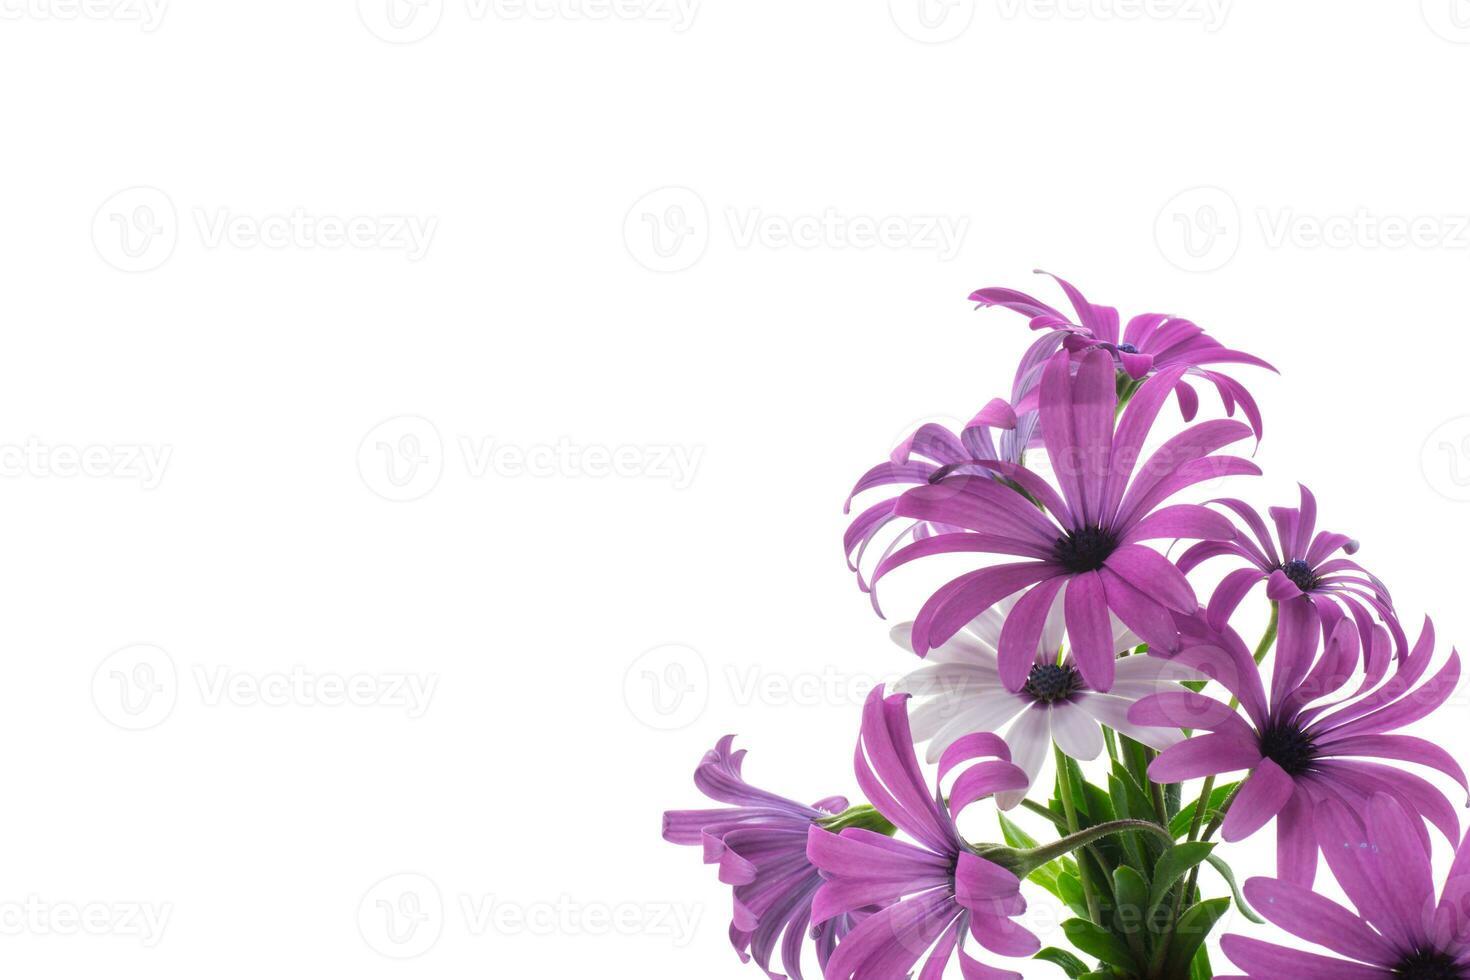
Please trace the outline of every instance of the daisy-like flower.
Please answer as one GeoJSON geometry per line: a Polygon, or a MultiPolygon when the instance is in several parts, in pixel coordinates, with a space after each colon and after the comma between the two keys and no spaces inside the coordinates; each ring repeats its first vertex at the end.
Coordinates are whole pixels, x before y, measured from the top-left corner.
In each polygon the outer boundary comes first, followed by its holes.
{"type": "MultiPolygon", "coordinates": [[[[1244,709],[1244,718],[1232,707],[1201,694],[1170,692],[1144,698],[1128,712],[1133,724],[1203,730],[1159,755],[1150,766],[1149,777],[1160,784],[1247,770],[1220,830],[1229,843],[1249,837],[1276,817],[1278,876],[1309,887],[1317,868],[1317,851],[1311,814],[1324,800],[1341,799],[1361,811],[1375,794],[1386,792],[1413,814],[1417,839],[1429,848],[1426,820],[1452,841],[1459,841],[1459,826],[1454,807],[1439,789],[1420,776],[1384,762],[1412,762],[1440,771],[1467,787],[1461,766],[1439,745],[1395,731],[1430,714],[1450,696],[1459,680],[1460,663],[1456,652],[1430,680],[1418,685],[1434,657],[1435,634],[1428,620],[1416,644],[1385,683],[1332,700],[1358,672],[1358,633],[1350,620],[1340,620],[1319,659],[1320,631],[1310,611],[1284,608],[1269,697],[1253,657],[1234,630],[1212,631],[1201,621],[1176,658],[1219,681],[1244,709]]],[[[1392,641],[1380,626],[1373,637],[1382,657],[1392,641]]]]}
{"type": "Polygon", "coordinates": [[[1194,591],[1176,566],[1143,542],[1160,539],[1230,539],[1236,534],[1226,517],[1204,506],[1184,504],[1160,507],[1172,495],[1201,481],[1231,474],[1259,474],[1248,460],[1211,453],[1250,434],[1243,423],[1221,419],[1195,424],[1159,447],[1141,466],[1137,464],[1146,435],[1183,369],[1170,367],[1144,382],[1114,425],[1117,400],[1111,356],[1103,350],[1087,352],[1074,376],[1065,351],[1048,360],[1040,384],[1040,426],[1060,492],[1030,470],[1008,463],[989,464],[1007,483],[981,477],[957,477],[906,491],[894,505],[897,515],[959,527],[961,532],[938,534],[904,547],[878,565],[873,583],[899,565],[936,554],[974,552],[1019,556],[1023,561],[992,565],[962,575],[934,592],[915,619],[912,634],[915,651],[923,656],[1000,600],[1026,590],[1001,629],[998,663],[1002,684],[1019,692],[1029,677],[1044,626],[1055,602],[1064,595],[1064,615],[1076,666],[1091,690],[1106,692],[1113,686],[1115,664],[1109,611],[1152,647],[1165,652],[1176,649],[1178,633],[1172,613],[1192,614],[1199,607],[1194,591]]]}
{"type": "MultiPolygon", "coordinates": [[[[923,425],[893,451],[888,460],[869,469],[855,484],[843,509],[849,514],[854,498],[868,491],[886,487],[936,483],[950,476],[969,475],[999,478],[987,465],[999,461],[1019,463],[1025,447],[1015,439],[1018,418],[1003,399],[994,399],[957,435],[936,422],[923,425]],[[991,429],[1003,431],[999,447],[991,429]]],[[[870,591],[862,571],[864,555],[874,540],[897,516],[894,512],[897,494],[864,508],[850,523],[843,538],[850,569],[856,573],[860,589],[870,591]]],[[[918,520],[911,523],[890,541],[884,556],[901,544],[960,529],[918,520]]],[[[1027,426],[1034,430],[1034,412],[1027,426]]]]}
{"type": "MultiPolygon", "coordinates": [[[[974,291],[969,298],[982,306],[998,306],[1029,316],[1032,329],[1046,331],[1053,350],[1062,347],[1077,354],[1099,347],[1111,353],[1118,370],[1133,382],[1172,367],[1182,367],[1187,376],[1214,385],[1228,414],[1233,415],[1238,405],[1259,440],[1263,430],[1262,419],[1254,398],[1240,382],[1213,367],[1222,364],[1241,364],[1276,370],[1259,357],[1226,348],[1190,320],[1163,314],[1143,314],[1132,318],[1120,334],[1120,318],[1116,308],[1091,303],[1071,283],[1054,276],[1076,311],[1076,322],[1049,305],[1019,291],[1002,288],[987,288],[974,291]]],[[[1188,381],[1176,380],[1175,390],[1184,419],[1191,422],[1198,410],[1198,394],[1188,381]]],[[[1033,368],[1023,363],[1016,379],[1019,387],[1033,368]]],[[[1012,400],[1018,413],[1030,409],[1029,399],[1012,400]]]]}
{"type": "Polygon", "coordinates": [[[957,831],[954,817],[975,801],[1025,784],[1025,774],[1009,762],[1006,744],[993,734],[974,735],[953,745],[940,764],[940,779],[957,766],[980,758],[955,779],[947,803],[937,786],[930,791],[915,759],[904,696],[884,697],[881,686],[871,693],[865,705],[855,764],[858,781],[869,801],[915,843],[897,840],[863,829],[845,829],[838,835],[816,828],[808,836],[808,855],[826,879],[813,901],[812,920],[821,924],[875,905],[881,907],[843,938],[825,968],[826,980],[906,980],[921,957],[926,961],[918,975],[926,980],[940,977],[952,957],[958,955],[964,975],[971,980],[1023,980],[1021,973],[989,967],[968,954],[964,948],[967,934],[986,949],[1003,956],[1031,956],[1041,947],[1035,936],[1011,919],[1026,910],[1015,873],[978,855],[957,831]]]}
{"type": "Polygon", "coordinates": [[[1436,897],[1430,855],[1415,840],[1416,819],[1389,795],[1375,794],[1367,803],[1361,820],[1335,799],[1323,801],[1316,818],[1317,836],[1330,868],[1356,910],[1350,910],[1290,881],[1255,878],[1245,884],[1246,897],[1264,917],[1296,937],[1331,951],[1330,956],[1235,935],[1222,937],[1222,950],[1247,978],[1322,980],[1470,980],[1470,854],[1470,837],[1460,842],[1442,891],[1436,897]]]}
{"type": "MultiPolygon", "coordinates": [[[[669,811],[663,817],[663,837],[671,843],[703,847],[705,863],[719,865],[719,880],[734,887],[734,911],[730,938],[742,961],[753,959],[774,980],[785,980],[771,969],[771,959],[780,941],[783,967],[791,977],[802,980],[801,951],[810,920],[812,898],[822,883],[819,873],[806,859],[807,833],[818,821],[834,817],[849,808],[846,798],[831,797],[807,806],[749,785],[741,774],[745,751],[732,751],[733,736],[726,736],[706,755],[695,772],[695,784],[707,797],[732,806],[714,809],[669,811]]],[[[848,916],[836,916],[817,926],[813,933],[819,962],[824,965],[838,941],[852,923],[848,916]]]]}
{"type": "MultiPolygon", "coordinates": [[[[1100,756],[1105,746],[1102,724],[1160,751],[1184,739],[1180,731],[1136,725],[1127,719],[1128,709],[1140,698],[1157,693],[1186,690],[1176,682],[1203,677],[1178,663],[1153,656],[1125,656],[1117,662],[1115,686],[1106,694],[1090,689],[1065,649],[1064,602],[1054,603],[1024,687],[1011,692],[1000,680],[997,655],[1000,633],[1016,599],[1010,597],[990,609],[929,654],[926,665],[900,679],[893,688],[914,698],[909,718],[916,743],[928,742],[926,760],[933,764],[962,737],[977,732],[999,732],[1009,747],[1012,761],[1027,774],[1028,787],[995,794],[998,807],[1009,810],[1019,804],[1038,777],[1054,742],[1062,752],[1081,762],[1100,756]]],[[[1112,617],[1112,649],[1126,654],[1139,645],[1139,638],[1112,617]]],[[[895,627],[890,635],[897,644],[912,652],[911,623],[895,627]]]]}
{"type": "MultiPolygon", "coordinates": [[[[1317,529],[1317,501],[1308,489],[1301,485],[1299,508],[1272,507],[1269,512],[1277,533],[1273,536],[1259,513],[1241,500],[1226,498],[1214,502],[1234,512],[1251,534],[1239,534],[1234,540],[1201,542],[1188,549],[1179,559],[1179,568],[1187,574],[1209,558],[1225,555],[1244,560],[1250,566],[1229,571],[1213,594],[1208,607],[1209,624],[1218,630],[1224,626],[1247,594],[1258,584],[1265,581],[1267,597],[1283,604],[1308,606],[1316,611],[1325,637],[1330,636],[1338,621],[1348,614],[1357,625],[1364,652],[1371,655],[1374,617],[1388,627],[1401,655],[1409,646],[1385,585],[1357,563],[1338,554],[1354,555],[1359,543],[1345,535],[1317,529]]],[[[1382,663],[1368,665],[1369,674],[1380,678],[1389,665],[1386,659],[1382,663]]]]}

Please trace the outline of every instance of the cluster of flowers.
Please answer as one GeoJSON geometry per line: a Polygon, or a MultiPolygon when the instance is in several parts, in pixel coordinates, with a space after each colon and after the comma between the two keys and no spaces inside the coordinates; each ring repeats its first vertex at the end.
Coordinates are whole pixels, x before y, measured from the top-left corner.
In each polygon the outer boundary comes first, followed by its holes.
{"type": "Polygon", "coordinates": [[[1012,289],[979,289],[971,300],[1024,314],[1038,335],[1023,357],[1007,398],[992,401],[959,433],[927,424],[858,480],[852,495],[883,495],[852,518],[844,541],[851,567],[876,608],[878,583],[896,569],[936,555],[974,555],[978,566],[941,586],[891,638],[926,662],[891,689],[875,688],[864,706],[854,768],[866,805],[833,796],[807,806],[750,785],[728,737],[704,757],[694,781],[720,808],[666,813],[664,838],[700,848],[735,894],[731,937],[737,952],[769,975],[800,978],[808,938],[827,980],[937,980],[955,959],[967,980],[1022,977],[972,956],[967,940],[996,956],[1042,958],[1072,976],[1166,980],[1213,976],[1201,941],[1232,899],[1200,900],[1196,873],[1204,860],[1222,869],[1238,904],[1336,956],[1226,934],[1220,946],[1246,977],[1470,979],[1470,839],[1462,846],[1456,809],[1438,785],[1402,764],[1434,770],[1469,790],[1462,767],[1441,747],[1399,731],[1443,705],[1460,678],[1455,652],[1434,672],[1435,634],[1428,620],[1411,643],[1384,584],[1355,561],[1356,541],[1317,527],[1317,500],[1303,487],[1298,503],[1261,513],[1238,498],[1171,504],[1177,493],[1211,480],[1260,474],[1251,460],[1221,450],[1262,435],[1262,417],[1249,391],[1222,367],[1271,365],[1218,343],[1188,319],[1149,313],[1127,321],[1059,279],[1074,316],[1012,289]],[[1062,839],[1046,846],[1007,832],[1005,845],[967,842],[956,825],[961,811],[987,800],[1003,811],[1023,806],[1054,823],[1062,839]],[[1025,878],[1045,885],[1079,914],[1063,926],[1070,944],[1098,965],[1042,944],[1023,924],[1025,878]],[[1275,820],[1277,877],[1251,879],[1240,893],[1209,840],[1244,841],[1275,820]],[[1267,636],[1252,650],[1231,623],[1259,585],[1267,636]],[[1165,908],[1164,933],[1138,937],[1118,923],[1127,905],[1165,908]],[[1431,874],[1431,833],[1444,834],[1458,853],[1438,895],[1431,874]],[[1171,395],[1183,415],[1183,430],[1144,449],[1171,395]],[[1321,857],[1355,910],[1314,893],[1321,857]],[[1223,576],[1202,602],[1189,575],[1211,560],[1223,576]],[[1108,755],[1109,790],[1087,785],[1079,765],[1108,755]],[[1049,802],[1028,799],[1049,756],[1058,776],[1049,802]],[[1201,421],[1198,385],[1218,393],[1223,417],[1201,421]],[[1182,782],[1204,779],[1198,799],[1182,806],[1182,782]],[[1169,542],[1194,541],[1171,560],[1169,542]],[[1200,693],[1215,683],[1229,702],[1200,693]]]}

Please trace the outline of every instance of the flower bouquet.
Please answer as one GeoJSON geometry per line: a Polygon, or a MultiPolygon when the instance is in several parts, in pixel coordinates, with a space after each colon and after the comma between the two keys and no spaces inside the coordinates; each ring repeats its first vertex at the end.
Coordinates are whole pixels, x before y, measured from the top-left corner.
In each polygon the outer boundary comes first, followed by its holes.
{"type": "Polygon", "coordinates": [[[941,586],[891,638],[923,664],[890,687],[873,689],[863,709],[854,766],[863,802],[833,796],[805,805],[747,783],[732,737],[721,740],[696,769],[696,787],[721,807],[666,813],[664,838],[699,848],[733,891],[732,944],[771,978],[802,978],[808,942],[826,980],[939,980],[953,961],[967,980],[1023,977],[996,959],[1031,958],[1024,975],[1119,980],[1188,980],[1217,976],[1204,940],[1234,908],[1237,922],[1271,922],[1324,953],[1228,933],[1218,944],[1243,977],[1306,980],[1470,978],[1470,851],[1442,785],[1468,786],[1461,766],[1441,747],[1401,731],[1445,703],[1460,678],[1456,652],[1437,665],[1435,631],[1427,620],[1411,642],[1385,585],[1355,561],[1357,542],[1319,527],[1314,495],[1262,512],[1236,496],[1184,504],[1176,495],[1260,474],[1256,464],[1227,448],[1262,438],[1262,415],[1235,368],[1273,369],[1262,359],[1225,347],[1186,318],[1144,313],[1127,321],[1059,279],[1072,315],[1014,289],[981,288],[970,299],[1025,315],[1037,337],[1022,356],[1007,398],[990,401],[961,432],[926,424],[858,480],[849,501],[880,496],[853,516],[843,542],[859,586],[878,608],[878,585],[888,574],[943,554],[975,565],[941,586]],[[1236,884],[1227,846],[1265,832],[1274,821],[1277,875],[1236,884]],[[1028,923],[1025,880],[1069,910],[1057,943],[1044,946],[1028,923]],[[996,809],[990,838],[962,836],[957,820],[980,807],[996,809]],[[1433,836],[1444,835],[1457,854],[1438,890],[1430,867],[1433,836]],[[1006,815],[1020,809],[1051,832],[1039,841],[1006,815]],[[1178,433],[1154,433],[1171,399],[1183,418],[1178,433]],[[1352,908],[1313,892],[1330,873],[1352,908]],[[1201,393],[1213,389],[1222,417],[1200,420],[1201,393]],[[1201,566],[1216,569],[1207,595],[1198,590],[1201,566]],[[1242,622],[1266,623],[1259,638],[1241,636],[1242,622]]]}

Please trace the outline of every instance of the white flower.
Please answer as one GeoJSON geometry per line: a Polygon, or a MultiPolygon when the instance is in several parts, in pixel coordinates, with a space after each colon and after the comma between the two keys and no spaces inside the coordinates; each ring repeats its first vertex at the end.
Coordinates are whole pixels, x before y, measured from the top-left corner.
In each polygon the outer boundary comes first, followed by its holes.
{"type": "MultiPolygon", "coordinates": [[[[999,733],[1011,749],[1012,761],[1025,771],[1034,785],[1054,741],[1063,753],[1082,762],[1096,759],[1105,748],[1102,724],[1160,751],[1183,740],[1181,731],[1130,724],[1127,718],[1128,709],[1143,697],[1180,687],[1178,681],[1202,679],[1200,673],[1157,657],[1132,655],[1118,659],[1115,686],[1105,695],[1088,689],[1064,648],[1063,590],[1057,597],[1042,635],[1036,663],[1025,687],[1019,692],[1008,691],[999,679],[997,649],[1002,624],[1019,597],[1011,597],[983,613],[943,645],[930,651],[923,666],[895,682],[894,691],[911,694],[910,719],[915,744],[928,742],[927,759],[932,764],[959,738],[978,731],[999,733]]],[[[1142,642],[1113,617],[1114,650],[1128,652],[1142,642]]],[[[911,622],[894,627],[891,639],[912,653],[911,622]]],[[[1025,796],[1029,789],[997,794],[996,800],[1001,809],[1013,809],[1025,796]]]]}

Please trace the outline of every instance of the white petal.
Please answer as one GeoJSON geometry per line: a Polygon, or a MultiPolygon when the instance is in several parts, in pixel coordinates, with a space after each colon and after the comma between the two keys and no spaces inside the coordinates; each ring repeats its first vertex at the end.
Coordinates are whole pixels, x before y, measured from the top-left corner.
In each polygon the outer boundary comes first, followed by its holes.
{"type": "Polygon", "coordinates": [[[948,663],[930,665],[911,672],[894,683],[893,690],[898,693],[907,693],[917,697],[953,697],[990,691],[1002,688],[997,669],[965,664],[948,663]]]}
{"type": "Polygon", "coordinates": [[[947,748],[961,737],[976,732],[994,732],[1026,708],[1027,702],[1024,698],[1001,689],[985,694],[946,702],[951,710],[946,723],[931,741],[927,751],[928,762],[936,762],[947,748]]]}
{"type": "Polygon", "coordinates": [[[1007,791],[996,795],[997,805],[1004,810],[1012,809],[1019,804],[1036,780],[1041,771],[1051,746],[1049,725],[1045,710],[1033,705],[1020,716],[1005,734],[1004,738],[1011,750],[1013,763],[1028,774],[1028,786],[1025,790],[1007,791]]]}
{"type": "Polygon", "coordinates": [[[1182,741],[1184,736],[1180,730],[1160,727],[1136,725],[1127,720],[1128,709],[1135,703],[1134,699],[1109,694],[1087,693],[1074,699],[1073,705],[1080,710],[1089,714],[1100,723],[1134,739],[1151,748],[1162,750],[1182,741]]]}
{"type": "Polygon", "coordinates": [[[1089,761],[1097,758],[1105,748],[1101,728],[1091,715],[1076,705],[1065,703],[1058,703],[1046,711],[1049,717],[1051,735],[1063,753],[1080,761],[1089,761]]]}
{"type": "Polygon", "coordinates": [[[1021,592],[1003,599],[972,620],[958,635],[967,635],[977,640],[993,653],[998,648],[1000,631],[1011,610],[1021,597],[1021,592]]]}
{"type": "Polygon", "coordinates": [[[1044,624],[1038,654],[1038,661],[1048,663],[1054,663],[1065,641],[1066,633],[1064,611],[1064,600],[1066,589],[1065,584],[1057,593],[1044,624]]]}

